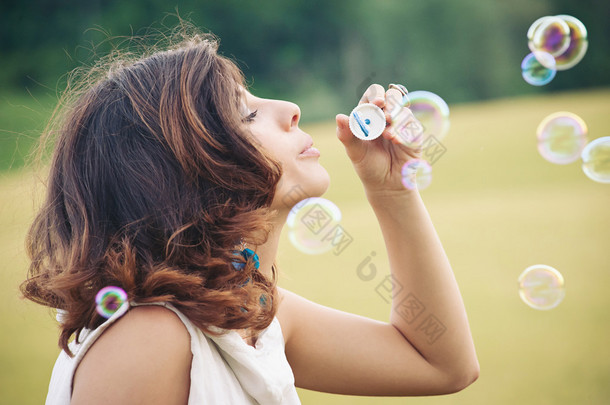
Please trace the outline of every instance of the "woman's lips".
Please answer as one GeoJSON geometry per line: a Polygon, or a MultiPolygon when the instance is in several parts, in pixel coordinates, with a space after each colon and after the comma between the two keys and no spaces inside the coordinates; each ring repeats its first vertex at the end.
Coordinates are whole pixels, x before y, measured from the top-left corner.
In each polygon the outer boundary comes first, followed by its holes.
{"type": "Polygon", "coordinates": [[[309,148],[302,152],[301,152],[299,156],[320,156],[320,151],[316,148],[312,146],[309,147],[309,148]]]}

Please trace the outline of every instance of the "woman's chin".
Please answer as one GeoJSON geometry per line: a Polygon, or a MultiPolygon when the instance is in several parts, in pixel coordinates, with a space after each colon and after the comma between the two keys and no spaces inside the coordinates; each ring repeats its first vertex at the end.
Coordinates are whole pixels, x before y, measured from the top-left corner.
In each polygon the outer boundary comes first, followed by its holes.
{"type": "Polygon", "coordinates": [[[324,181],[321,181],[322,185],[321,190],[319,194],[319,196],[322,196],[328,189],[330,185],[330,177],[326,171],[325,170],[326,176],[324,179],[324,181]]]}
{"type": "Polygon", "coordinates": [[[321,170],[318,172],[312,173],[310,177],[310,183],[308,188],[310,192],[308,194],[309,197],[319,197],[323,195],[328,189],[330,185],[330,177],[326,169],[320,166],[321,170]]]}
{"type": "Polygon", "coordinates": [[[321,170],[311,172],[306,178],[301,181],[292,183],[290,186],[284,185],[280,188],[280,192],[275,195],[273,206],[277,208],[286,208],[290,209],[297,203],[307,198],[316,197],[321,197],[328,189],[330,185],[330,177],[327,171],[323,167],[321,170]]]}

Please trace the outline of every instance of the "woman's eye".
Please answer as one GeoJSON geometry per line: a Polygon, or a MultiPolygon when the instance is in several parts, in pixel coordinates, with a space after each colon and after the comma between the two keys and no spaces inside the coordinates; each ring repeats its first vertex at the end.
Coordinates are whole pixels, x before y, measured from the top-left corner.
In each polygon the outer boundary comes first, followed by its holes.
{"type": "Polygon", "coordinates": [[[256,118],[257,112],[259,110],[255,110],[247,116],[243,118],[243,121],[246,122],[252,122],[254,119],[255,116],[256,118]]]}

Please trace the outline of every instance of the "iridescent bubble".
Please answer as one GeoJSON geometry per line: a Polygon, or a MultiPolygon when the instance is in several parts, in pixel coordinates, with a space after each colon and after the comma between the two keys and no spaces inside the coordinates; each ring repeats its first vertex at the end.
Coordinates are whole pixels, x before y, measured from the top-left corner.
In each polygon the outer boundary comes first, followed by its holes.
{"type": "Polygon", "coordinates": [[[519,293],[522,300],[529,306],[535,309],[542,310],[548,310],[557,307],[561,302],[565,296],[564,277],[555,269],[547,265],[538,264],[529,267],[518,277],[519,293]]]}
{"type": "MultiPolygon", "coordinates": [[[[528,46],[532,52],[542,51],[548,53],[553,56],[558,56],[565,52],[568,48],[570,44],[570,27],[562,18],[550,16],[546,16],[538,19],[531,26],[527,33],[528,39],[528,46]]],[[[544,64],[545,61],[540,62],[544,64]]]]}
{"type": "Polygon", "coordinates": [[[594,140],[587,144],[583,150],[581,156],[583,162],[582,165],[584,173],[591,179],[597,182],[604,183],[610,183],[610,137],[603,137],[594,140]]]}
{"type": "Polygon", "coordinates": [[[581,61],[585,54],[588,47],[587,30],[583,23],[575,17],[567,15],[559,15],[556,17],[560,18],[566,22],[570,29],[570,40],[569,45],[565,51],[559,55],[555,56],[556,68],[558,71],[566,70],[574,66],[581,61]]]}
{"type": "Polygon", "coordinates": [[[416,119],[420,122],[423,127],[423,137],[424,139],[432,135],[440,141],[447,134],[450,125],[449,116],[449,108],[446,102],[439,96],[434,93],[427,91],[415,91],[409,93],[410,109],[413,113],[416,119]]]}
{"type": "Polygon", "coordinates": [[[541,51],[537,51],[529,54],[524,58],[521,64],[522,76],[526,82],[532,85],[539,86],[545,85],[552,81],[556,74],[556,69],[554,68],[555,62],[553,56],[546,52],[541,51]]]}
{"type": "Polygon", "coordinates": [[[416,188],[420,190],[427,188],[431,184],[432,178],[432,169],[430,164],[426,160],[420,159],[412,159],[404,164],[401,170],[402,182],[405,187],[409,189],[414,189],[416,188]]]}
{"type": "Polygon", "coordinates": [[[127,293],[122,288],[114,286],[108,286],[101,289],[96,295],[95,302],[96,300],[96,311],[102,316],[109,319],[128,299],[127,293]]]}
{"type": "Polygon", "coordinates": [[[544,118],[537,128],[538,150],[542,157],[551,163],[560,164],[567,164],[573,162],[579,158],[586,143],[587,127],[584,121],[578,116],[569,112],[556,112],[544,118]]]}
{"type": "Polygon", "coordinates": [[[338,245],[343,235],[343,228],[339,225],[341,218],[341,213],[339,209],[335,204],[328,200],[320,197],[312,197],[301,201],[292,208],[288,215],[286,223],[288,227],[288,237],[292,244],[300,251],[307,254],[321,254],[329,251],[338,245]]]}

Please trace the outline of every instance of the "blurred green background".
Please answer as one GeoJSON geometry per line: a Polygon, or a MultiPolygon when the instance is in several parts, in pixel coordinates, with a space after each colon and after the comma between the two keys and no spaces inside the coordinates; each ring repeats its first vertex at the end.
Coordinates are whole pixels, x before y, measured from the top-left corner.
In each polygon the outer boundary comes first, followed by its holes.
{"type": "Polygon", "coordinates": [[[578,162],[557,166],[543,160],[536,151],[535,128],[547,114],[569,110],[584,119],[589,128],[589,140],[610,135],[610,2],[604,1],[420,1],[222,1],[40,1],[19,2],[11,0],[0,6],[0,404],[41,404],[44,400],[52,366],[58,353],[56,324],[50,311],[19,299],[17,287],[25,276],[27,266],[23,241],[42,187],[35,188],[37,173],[24,166],[27,153],[36,141],[65,84],[65,73],[77,66],[90,64],[122,41],[117,38],[175,26],[177,19],[165,14],[175,12],[221,37],[220,52],[237,60],[257,96],[288,99],[301,105],[303,126],[322,153],[319,161],[331,174],[331,187],[325,196],[341,208],[344,227],[355,240],[339,255],[306,256],[292,246],[284,233],[280,253],[281,285],[317,302],[381,320],[388,320],[389,308],[374,290],[390,270],[383,254],[375,257],[378,276],[368,283],[357,277],[356,268],[371,251],[384,252],[383,240],[361,186],[335,134],[333,118],[339,112],[348,113],[369,83],[403,83],[411,90],[431,90],[445,99],[451,108],[451,130],[443,142],[448,151],[435,163],[433,185],[421,192],[453,266],[464,297],[481,365],[481,378],[464,392],[444,397],[414,398],[360,398],[299,391],[303,404],[367,404],[390,403],[444,404],[610,404],[610,327],[608,286],[610,282],[610,187],[586,179],[578,162]],[[580,19],[589,31],[589,49],[583,60],[571,70],[560,72],[548,86],[537,88],[522,81],[519,64],[528,51],[525,33],[538,16],[568,13],[580,19]],[[566,298],[555,310],[535,311],[519,300],[516,278],[527,267],[538,262],[556,267],[566,279],[566,298]]]}

